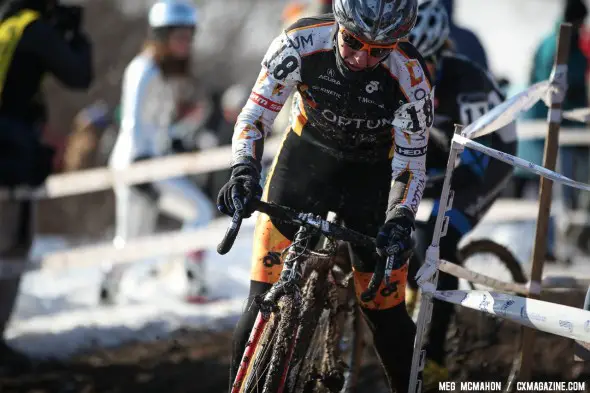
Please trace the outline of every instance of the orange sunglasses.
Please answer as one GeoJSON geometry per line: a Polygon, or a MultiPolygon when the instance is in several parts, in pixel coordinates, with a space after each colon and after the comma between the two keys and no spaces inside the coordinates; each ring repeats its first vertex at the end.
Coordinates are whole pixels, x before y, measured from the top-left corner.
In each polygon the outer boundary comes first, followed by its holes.
{"type": "Polygon", "coordinates": [[[364,50],[368,52],[369,56],[377,58],[381,58],[384,57],[390,53],[397,47],[397,43],[385,45],[372,44],[368,44],[352,33],[341,27],[340,31],[343,42],[353,50],[356,51],[364,50]]]}

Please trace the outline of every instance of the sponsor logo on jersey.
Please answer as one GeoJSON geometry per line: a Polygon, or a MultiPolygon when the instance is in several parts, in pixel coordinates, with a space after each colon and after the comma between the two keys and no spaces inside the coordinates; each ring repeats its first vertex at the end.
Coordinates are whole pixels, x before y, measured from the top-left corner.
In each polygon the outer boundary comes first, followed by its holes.
{"type": "Polygon", "coordinates": [[[334,78],[335,74],[333,69],[328,69],[327,73],[329,74],[327,75],[320,75],[319,74],[318,79],[325,80],[334,84],[340,86],[343,84],[338,80],[334,78]]]}
{"type": "Polygon", "coordinates": [[[379,90],[379,81],[370,81],[365,88],[366,92],[370,94],[379,90]]]}
{"type": "Polygon", "coordinates": [[[332,90],[328,89],[324,87],[318,86],[312,86],[312,89],[317,90],[323,93],[339,98],[343,95],[332,90]]]}
{"type": "Polygon", "coordinates": [[[427,151],[427,146],[422,147],[418,148],[408,148],[400,146],[396,144],[395,147],[395,152],[403,156],[410,157],[416,157],[425,155],[427,151]]]}
{"type": "Polygon", "coordinates": [[[350,118],[338,115],[327,109],[322,110],[322,116],[331,123],[344,127],[352,125],[357,129],[375,129],[386,126],[387,127],[391,127],[391,120],[387,119],[378,119],[350,118]]]}
{"type": "Polygon", "coordinates": [[[258,105],[266,109],[270,110],[274,112],[278,112],[282,109],[282,105],[262,96],[254,92],[251,92],[249,99],[258,105]]]}

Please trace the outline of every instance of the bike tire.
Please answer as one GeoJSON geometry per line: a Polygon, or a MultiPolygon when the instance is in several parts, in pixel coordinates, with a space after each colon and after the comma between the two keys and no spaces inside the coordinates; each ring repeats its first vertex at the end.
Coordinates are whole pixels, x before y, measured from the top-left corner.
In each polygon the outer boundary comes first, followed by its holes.
{"type": "MultiPolygon", "coordinates": [[[[494,254],[510,274],[512,281],[516,283],[523,284],[528,281],[527,277],[520,263],[509,249],[489,239],[479,239],[470,242],[458,250],[458,261],[462,266],[467,259],[480,254],[494,254]]],[[[449,341],[454,342],[452,353],[456,358],[459,370],[462,362],[466,361],[468,354],[476,350],[476,348],[464,348],[464,338],[466,333],[458,315],[455,314],[450,331],[451,335],[455,336],[449,341]]],[[[479,319],[479,335],[488,338],[492,337],[492,341],[486,345],[495,345],[496,340],[499,335],[503,325],[503,320],[482,314],[479,319]]],[[[521,342],[514,342],[514,348],[520,348],[521,342]]],[[[465,378],[468,376],[461,373],[460,378],[465,378]]],[[[474,285],[470,283],[471,289],[475,289],[474,285]]]]}
{"type": "Polygon", "coordinates": [[[459,264],[463,265],[464,261],[473,256],[479,254],[493,254],[499,259],[510,273],[513,281],[516,283],[526,283],[528,280],[520,263],[509,249],[489,239],[479,239],[470,242],[458,250],[457,254],[459,264]]]}
{"type": "Polygon", "coordinates": [[[242,393],[256,392],[261,390],[266,377],[266,366],[269,362],[273,347],[275,342],[274,337],[276,331],[278,320],[278,314],[272,314],[269,320],[265,326],[261,337],[255,349],[244,378],[241,388],[239,392],[242,393]]]}
{"type": "Polygon", "coordinates": [[[279,312],[271,316],[272,320],[268,322],[250,363],[240,393],[276,393],[282,390],[281,385],[286,374],[293,348],[294,340],[293,331],[297,325],[297,317],[298,303],[296,297],[290,293],[281,297],[279,304],[279,312]]]}
{"type": "MultiPolygon", "coordinates": [[[[326,272],[313,271],[310,275],[303,294],[303,305],[300,319],[301,323],[296,346],[298,355],[297,359],[302,362],[290,371],[294,382],[290,386],[290,393],[314,393],[331,392],[329,388],[334,382],[339,387],[340,383],[336,380],[326,380],[322,383],[317,383],[316,374],[324,375],[329,369],[325,355],[326,350],[325,345],[330,334],[328,321],[329,317],[329,311],[325,310],[326,286],[322,285],[327,278],[326,272]],[[318,353],[320,357],[314,355],[313,350],[322,349],[318,353]]],[[[359,377],[363,352],[365,344],[364,337],[364,322],[361,311],[356,301],[352,279],[352,277],[346,289],[346,301],[351,311],[339,316],[335,330],[338,336],[333,340],[336,344],[333,348],[336,352],[336,357],[344,362],[346,366],[343,374],[342,389],[336,391],[340,393],[351,393],[355,392],[359,377]],[[348,332],[349,350],[345,359],[341,357],[340,345],[348,332]]]]}
{"type": "Polygon", "coordinates": [[[311,364],[305,360],[311,344],[319,345],[314,338],[317,336],[317,327],[324,308],[324,302],[326,290],[323,285],[317,284],[325,281],[327,276],[327,272],[322,272],[314,269],[310,274],[304,286],[302,294],[302,304],[300,318],[300,325],[297,333],[294,357],[294,366],[290,372],[288,386],[288,393],[303,392],[307,383],[307,377],[312,373],[311,364]]]}

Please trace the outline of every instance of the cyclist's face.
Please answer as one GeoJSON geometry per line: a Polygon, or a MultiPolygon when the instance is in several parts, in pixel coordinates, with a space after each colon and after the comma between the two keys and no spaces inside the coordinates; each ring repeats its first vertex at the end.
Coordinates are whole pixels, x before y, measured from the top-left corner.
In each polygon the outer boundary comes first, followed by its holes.
{"type": "Polygon", "coordinates": [[[177,58],[185,58],[189,57],[193,40],[194,33],[194,29],[186,27],[179,27],[171,30],[168,37],[168,42],[169,50],[171,55],[177,58]]]}
{"type": "Polygon", "coordinates": [[[341,28],[338,34],[338,45],[340,54],[348,68],[353,71],[359,71],[376,66],[380,62],[387,56],[388,56],[395,47],[395,45],[387,45],[387,46],[367,44],[351,33],[341,28]]]}

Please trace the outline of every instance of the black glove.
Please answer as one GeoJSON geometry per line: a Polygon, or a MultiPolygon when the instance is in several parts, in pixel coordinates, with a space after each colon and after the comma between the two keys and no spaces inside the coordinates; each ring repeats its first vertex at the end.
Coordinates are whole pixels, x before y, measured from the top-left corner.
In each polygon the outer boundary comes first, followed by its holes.
{"type": "Polygon", "coordinates": [[[232,216],[236,210],[242,212],[242,218],[249,218],[254,210],[251,205],[252,200],[260,200],[262,193],[262,188],[260,185],[260,172],[256,167],[254,163],[241,163],[233,166],[230,180],[220,189],[217,200],[217,207],[220,212],[227,215],[232,216]]]}
{"type": "Polygon", "coordinates": [[[392,215],[380,228],[376,238],[376,249],[378,254],[383,257],[395,256],[401,258],[400,261],[405,261],[410,257],[413,250],[414,242],[412,238],[413,220],[409,212],[402,212],[406,208],[402,208],[392,215]]]}

